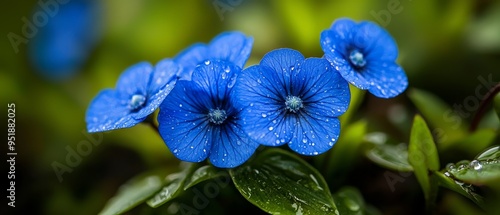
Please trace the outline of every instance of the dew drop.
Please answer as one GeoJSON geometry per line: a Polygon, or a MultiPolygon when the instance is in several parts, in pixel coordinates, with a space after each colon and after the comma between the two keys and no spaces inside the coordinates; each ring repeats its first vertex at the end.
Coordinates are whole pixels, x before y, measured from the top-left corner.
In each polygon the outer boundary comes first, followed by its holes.
{"type": "Polygon", "coordinates": [[[309,141],[306,139],[302,139],[303,144],[304,143],[307,143],[309,141]]]}
{"type": "Polygon", "coordinates": [[[457,169],[455,165],[456,164],[450,163],[446,165],[446,168],[451,172],[455,172],[457,169]]]}
{"type": "Polygon", "coordinates": [[[472,160],[474,161],[471,161],[469,165],[470,165],[470,167],[477,171],[480,171],[481,170],[483,166],[480,161],[476,160],[472,160]]]}
{"type": "Polygon", "coordinates": [[[206,65],[210,65],[211,62],[208,60],[207,60],[203,63],[206,65]]]}
{"type": "Polygon", "coordinates": [[[182,107],[184,105],[180,104],[179,103],[179,107],[182,107]]]}
{"type": "Polygon", "coordinates": [[[275,128],[271,126],[272,127],[267,128],[270,130],[268,131],[271,131],[275,128]]]}
{"type": "Polygon", "coordinates": [[[264,118],[268,117],[266,116],[268,115],[264,113],[263,112],[261,116],[264,118]]]}

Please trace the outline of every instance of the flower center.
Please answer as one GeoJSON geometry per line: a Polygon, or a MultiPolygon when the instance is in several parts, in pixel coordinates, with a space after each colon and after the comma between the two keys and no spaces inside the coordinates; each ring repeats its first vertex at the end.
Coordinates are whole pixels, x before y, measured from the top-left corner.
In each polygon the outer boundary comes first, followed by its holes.
{"type": "Polygon", "coordinates": [[[217,108],[218,109],[211,109],[208,114],[209,121],[213,123],[218,125],[223,123],[227,117],[226,111],[225,110],[221,110],[217,108]]]}
{"type": "Polygon", "coordinates": [[[301,109],[302,107],[303,109],[303,103],[302,99],[296,96],[287,96],[285,101],[286,109],[291,112],[295,113],[301,109]]]}
{"type": "Polygon", "coordinates": [[[145,101],[146,101],[146,97],[142,95],[138,94],[134,94],[136,95],[133,95],[130,101],[129,106],[132,110],[136,110],[144,105],[145,101]]]}
{"type": "Polygon", "coordinates": [[[351,51],[349,56],[350,60],[351,63],[357,67],[361,67],[365,66],[366,63],[366,59],[365,61],[364,56],[359,50],[355,49],[351,51]]]}

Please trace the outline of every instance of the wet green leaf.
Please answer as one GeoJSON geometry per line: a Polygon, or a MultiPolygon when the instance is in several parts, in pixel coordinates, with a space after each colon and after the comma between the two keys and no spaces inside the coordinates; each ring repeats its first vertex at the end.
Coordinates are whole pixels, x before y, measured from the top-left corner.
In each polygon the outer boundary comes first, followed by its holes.
{"type": "Polygon", "coordinates": [[[154,208],[158,207],[164,204],[178,196],[183,190],[184,184],[185,182],[195,169],[195,165],[190,163],[181,163],[182,167],[180,172],[175,173],[168,175],[165,179],[163,187],[151,198],[147,202],[148,205],[154,208]]]}
{"type": "Polygon", "coordinates": [[[104,208],[100,213],[101,215],[116,214],[120,214],[129,210],[133,208],[139,204],[143,202],[148,198],[153,195],[159,190],[160,190],[163,184],[163,175],[155,174],[148,174],[146,175],[142,175],[132,179],[120,187],[117,194],[112,198],[108,202],[104,208]]]}
{"type": "Polygon", "coordinates": [[[451,173],[444,172],[446,173],[436,172],[435,171],[434,176],[436,178],[440,185],[446,188],[456,192],[468,198],[478,205],[479,206],[483,207],[484,205],[483,197],[476,193],[471,185],[465,184],[463,182],[457,181],[454,179],[448,176],[451,173]]]}
{"type": "Polygon", "coordinates": [[[211,165],[206,165],[200,167],[194,171],[184,184],[184,190],[186,190],[195,185],[204,181],[212,179],[219,177],[229,177],[228,172],[222,169],[218,169],[211,165]]]}
{"type": "Polygon", "coordinates": [[[243,196],[253,204],[265,211],[272,214],[327,214],[338,213],[336,206],[325,181],[320,173],[315,169],[296,155],[280,149],[273,148],[265,151],[259,154],[252,160],[239,167],[230,170],[230,174],[236,187],[243,196]]]}
{"type": "Polygon", "coordinates": [[[408,152],[407,148],[405,144],[394,145],[384,144],[373,144],[372,148],[366,151],[366,155],[370,160],[383,167],[396,171],[407,171],[405,172],[413,171],[413,168],[408,161],[408,152]]]}
{"type": "Polygon", "coordinates": [[[336,193],[333,196],[339,211],[341,215],[361,215],[365,214],[365,203],[363,198],[360,192],[354,188],[350,187],[344,187],[336,193]]]}
{"type": "Polygon", "coordinates": [[[488,160],[493,159],[500,160],[500,146],[493,146],[485,150],[481,153],[476,156],[476,160],[480,160],[482,161],[484,160],[488,160]]]}
{"type": "Polygon", "coordinates": [[[472,160],[469,165],[464,167],[465,168],[457,167],[457,171],[449,171],[455,178],[464,182],[476,185],[484,185],[496,183],[500,182],[500,160],[484,161],[472,160]]]}
{"type": "Polygon", "coordinates": [[[428,205],[432,204],[436,189],[436,183],[432,182],[429,176],[429,171],[437,171],[440,166],[439,161],[438,154],[433,138],[429,129],[427,125],[421,116],[416,115],[414,119],[413,124],[411,131],[410,138],[409,149],[408,150],[409,162],[413,167],[415,175],[421,186],[423,190],[425,198],[428,204],[428,205]]]}

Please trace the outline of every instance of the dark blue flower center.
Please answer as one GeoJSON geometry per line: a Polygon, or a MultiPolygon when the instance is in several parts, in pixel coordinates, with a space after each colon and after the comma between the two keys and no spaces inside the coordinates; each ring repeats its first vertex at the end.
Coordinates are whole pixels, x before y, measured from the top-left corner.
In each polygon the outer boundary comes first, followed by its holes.
{"type": "Polygon", "coordinates": [[[132,110],[136,110],[143,106],[146,100],[146,97],[140,94],[134,94],[130,100],[129,105],[129,106],[132,110]]]}
{"type": "Polygon", "coordinates": [[[210,109],[208,116],[209,122],[213,123],[217,125],[222,124],[225,120],[227,117],[226,111],[216,108],[218,109],[210,109]]]}
{"type": "Polygon", "coordinates": [[[349,57],[350,61],[354,66],[358,67],[362,67],[366,65],[366,61],[364,57],[363,53],[362,53],[358,50],[357,49],[353,49],[350,53],[349,57]]]}
{"type": "Polygon", "coordinates": [[[296,96],[287,96],[285,101],[286,109],[290,112],[296,113],[297,112],[302,108],[303,108],[303,103],[302,99],[296,96]]]}

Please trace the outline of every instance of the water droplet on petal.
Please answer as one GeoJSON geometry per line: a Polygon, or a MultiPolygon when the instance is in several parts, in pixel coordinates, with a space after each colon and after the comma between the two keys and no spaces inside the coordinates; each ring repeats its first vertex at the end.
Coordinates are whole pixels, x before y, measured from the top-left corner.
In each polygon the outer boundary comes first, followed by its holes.
{"type": "Polygon", "coordinates": [[[207,60],[203,63],[206,65],[210,65],[211,62],[208,60],[207,60]]]}
{"type": "Polygon", "coordinates": [[[275,128],[271,126],[272,127],[267,128],[270,130],[268,131],[271,131],[275,128]]]}
{"type": "Polygon", "coordinates": [[[264,113],[263,112],[261,116],[264,118],[268,117],[266,116],[268,115],[264,113]]]}

